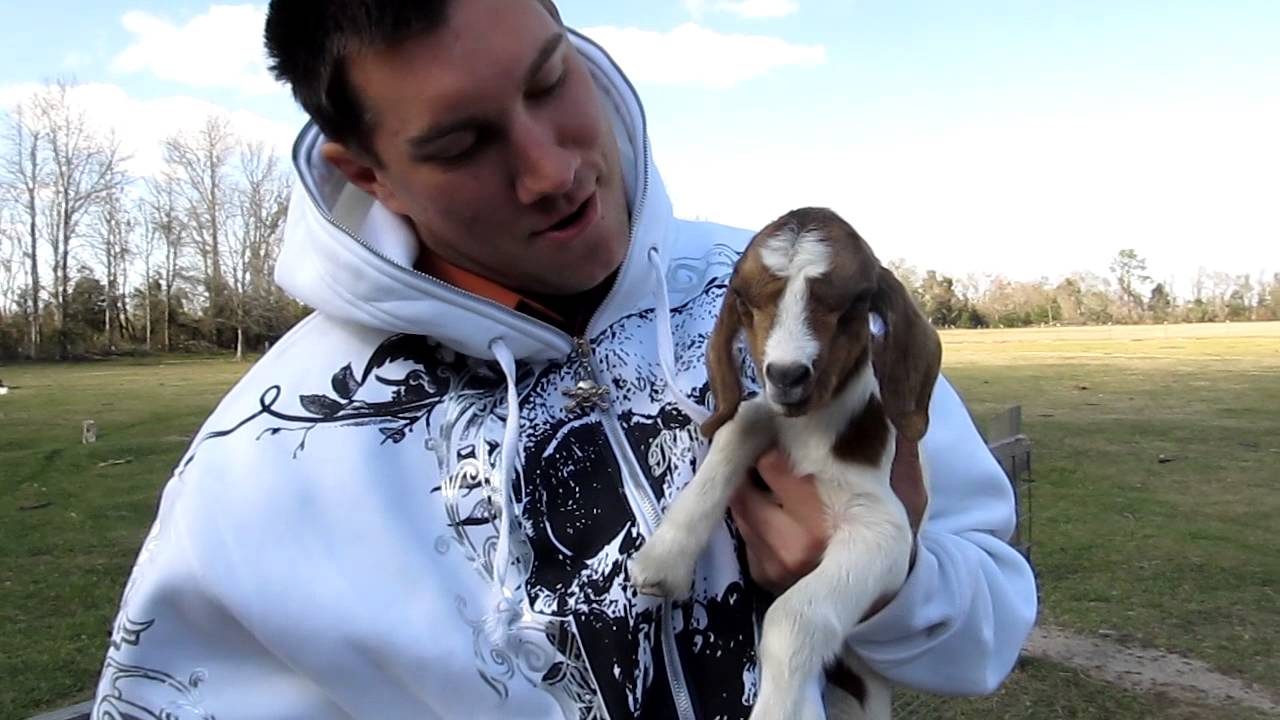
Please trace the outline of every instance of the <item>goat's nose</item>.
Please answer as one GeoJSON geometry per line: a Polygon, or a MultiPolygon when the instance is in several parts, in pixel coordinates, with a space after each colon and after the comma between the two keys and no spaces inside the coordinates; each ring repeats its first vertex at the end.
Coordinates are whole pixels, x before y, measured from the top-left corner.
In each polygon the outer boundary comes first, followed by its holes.
{"type": "Polygon", "coordinates": [[[804,386],[811,378],[812,372],[808,365],[801,363],[769,363],[766,367],[766,377],[770,383],[780,389],[795,389],[804,386]]]}

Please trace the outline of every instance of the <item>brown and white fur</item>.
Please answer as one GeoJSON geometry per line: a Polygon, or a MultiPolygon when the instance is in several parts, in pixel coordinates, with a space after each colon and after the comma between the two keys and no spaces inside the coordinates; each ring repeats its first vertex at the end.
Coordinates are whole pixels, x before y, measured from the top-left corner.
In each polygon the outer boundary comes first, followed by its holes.
{"type": "Polygon", "coordinates": [[[824,719],[823,672],[839,659],[862,680],[862,698],[827,692],[832,716],[881,720],[890,716],[889,686],[844,648],[844,640],[877,600],[893,594],[906,580],[914,539],[908,516],[889,485],[897,433],[918,441],[928,428],[928,406],[941,361],[941,342],[898,280],[880,264],[865,241],[841,217],[826,209],[807,208],[790,212],[757,233],[737,264],[708,348],[708,372],[718,410],[702,427],[712,440],[707,456],[687,488],[674,500],[660,526],[631,561],[632,580],[642,592],[681,597],[689,594],[696,560],[723,515],[734,492],[762,452],[775,445],[784,451],[797,474],[812,474],[826,511],[831,538],[819,565],[775,600],[764,617],[760,644],[761,682],[752,720],[824,719]],[[743,402],[735,346],[743,331],[756,367],[764,372],[764,392],[743,402]],[[872,311],[881,317],[886,330],[879,338],[868,329],[872,311]]]}

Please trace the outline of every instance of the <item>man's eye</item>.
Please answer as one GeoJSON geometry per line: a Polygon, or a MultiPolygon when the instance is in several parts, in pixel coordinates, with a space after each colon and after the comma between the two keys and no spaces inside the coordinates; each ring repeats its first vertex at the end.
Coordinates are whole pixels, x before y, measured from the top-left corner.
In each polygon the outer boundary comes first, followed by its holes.
{"type": "Polygon", "coordinates": [[[465,158],[477,147],[479,139],[475,132],[459,132],[433,143],[423,154],[421,159],[428,162],[446,162],[457,161],[465,158]]]}
{"type": "Polygon", "coordinates": [[[530,93],[530,97],[538,99],[550,96],[563,85],[567,75],[567,70],[562,70],[555,78],[534,88],[530,93]]]}

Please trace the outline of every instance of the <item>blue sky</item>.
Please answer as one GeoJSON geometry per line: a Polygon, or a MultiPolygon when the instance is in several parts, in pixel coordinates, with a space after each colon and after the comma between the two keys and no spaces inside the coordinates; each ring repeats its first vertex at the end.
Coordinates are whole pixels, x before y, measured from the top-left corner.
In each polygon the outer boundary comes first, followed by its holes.
{"type": "MultiPolygon", "coordinates": [[[[1199,267],[1236,273],[1280,270],[1280,4],[1271,0],[1138,1],[930,0],[560,0],[565,20],[601,41],[637,83],[648,111],[656,157],[679,213],[755,228],[796,205],[829,204],[847,217],[883,256],[962,275],[1002,273],[1022,280],[1083,270],[1103,273],[1118,248],[1133,247],[1148,258],[1154,275],[1185,288],[1199,267]]],[[[218,108],[230,113],[246,134],[285,147],[302,118],[289,97],[266,79],[259,47],[262,6],[144,0],[2,2],[0,104],[12,102],[33,82],[70,75],[86,86],[83,100],[102,121],[120,129],[142,172],[156,163],[155,139],[218,108]]]]}

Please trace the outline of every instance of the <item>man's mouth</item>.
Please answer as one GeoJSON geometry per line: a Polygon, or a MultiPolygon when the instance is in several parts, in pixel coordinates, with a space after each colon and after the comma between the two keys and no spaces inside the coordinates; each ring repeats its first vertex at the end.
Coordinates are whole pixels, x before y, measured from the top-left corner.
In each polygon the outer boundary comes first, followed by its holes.
{"type": "Polygon", "coordinates": [[[578,232],[589,226],[597,213],[597,193],[593,193],[573,210],[558,221],[538,232],[538,236],[565,239],[576,236],[578,232]]]}

